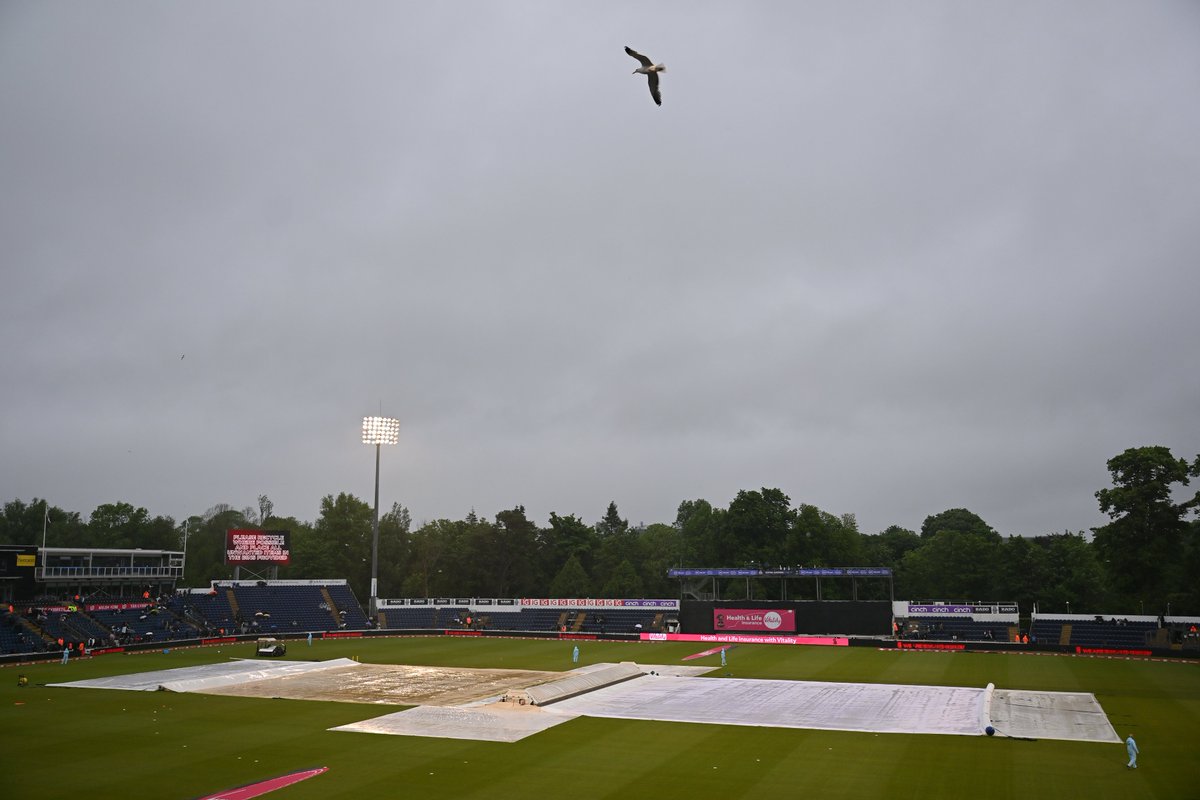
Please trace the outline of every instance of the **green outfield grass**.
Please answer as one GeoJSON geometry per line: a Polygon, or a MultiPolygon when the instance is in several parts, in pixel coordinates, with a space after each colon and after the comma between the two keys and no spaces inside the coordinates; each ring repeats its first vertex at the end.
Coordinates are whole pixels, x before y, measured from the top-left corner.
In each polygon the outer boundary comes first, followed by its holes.
{"type": "MultiPolygon", "coordinates": [[[[305,767],[329,766],[326,774],[266,796],[283,800],[311,798],[519,798],[583,800],[590,798],[900,798],[1200,798],[1200,664],[1060,656],[879,651],[865,648],[742,645],[731,651],[726,673],[736,677],[976,686],[1094,692],[1120,735],[1134,734],[1142,750],[1139,771],[1126,771],[1124,748],[1120,745],[953,736],[872,734],[579,718],[513,744],[332,732],[327,728],[381,715],[396,707],[179,694],[48,688],[47,683],[210,663],[252,655],[252,643],[123,655],[0,669],[0,797],[9,800],[67,798],[189,799],[305,767]],[[31,686],[17,689],[17,675],[24,672],[31,686]]],[[[432,637],[292,642],[287,658],[320,660],[350,656],[365,662],[569,670],[572,641],[432,637]]],[[[706,646],[694,644],[582,642],[582,662],[675,663],[706,646]]],[[[692,663],[718,665],[715,655],[692,663]]]]}

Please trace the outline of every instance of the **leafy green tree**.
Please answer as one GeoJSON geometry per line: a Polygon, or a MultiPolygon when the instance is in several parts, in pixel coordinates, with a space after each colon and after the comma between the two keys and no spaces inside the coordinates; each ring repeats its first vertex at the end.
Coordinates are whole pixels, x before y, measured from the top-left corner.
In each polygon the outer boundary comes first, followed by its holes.
{"type": "Polygon", "coordinates": [[[1035,607],[1045,612],[1065,612],[1071,605],[1074,611],[1100,610],[1104,607],[1106,586],[1094,549],[1082,535],[1067,532],[1032,538],[1015,536],[1005,539],[1001,549],[996,593],[987,599],[1014,600],[1026,611],[1035,607]]]}
{"type": "Polygon", "coordinates": [[[369,598],[373,520],[373,509],[371,505],[345,492],[336,495],[326,495],[321,502],[320,515],[314,524],[310,536],[300,536],[304,551],[298,565],[299,577],[312,578],[345,577],[358,598],[369,598]]]}
{"type": "Polygon", "coordinates": [[[642,581],[632,563],[628,560],[623,560],[613,572],[603,587],[601,594],[606,598],[638,598],[644,596],[642,581]]]}
{"type": "Polygon", "coordinates": [[[793,532],[789,539],[784,563],[791,565],[822,566],[849,566],[848,561],[857,563],[851,554],[856,548],[849,535],[838,518],[810,504],[802,504],[797,510],[793,532]]]}
{"type": "Polygon", "coordinates": [[[639,572],[644,590],[648,596],[659,597],[673,597],[678,595],[679,589],[677,581],[668,577],[667,572],[672,566],[678,565],[681,546],[681,535],[677,527],[660,523],[655,523],[645,527],[639,534],[638,551],[640,553],[639,572]]]}
{"type": "Polygon", "coordinates": [[[266,529],[268,520],[273,516],[274,503],[269,498],[266,494],[258,495],[258,523],[261,528],[266,529]]]}
{"type": "Polygon", "coordinates": [[[1096,552],[1083,535],[1066,532],[1034,538],[1033,542],[1039,551],[1034,559],[1040,584],[1035,589],[1033,599],[1042,610],[1065,611],[1068,602],[1074,605],[1075,610],[1102,610],[1106,602],[1106,585],[1096,552]]]}
{"type": "Polygon", "coordinates": [[[1191,580],[1185,581],[1182,587],[1168,595],[1171,613],[1192,616],[1200,615],[1200,581],[1195,580],[1195,576],[1200,575],[1200,520],[1191,520],[1184,536],[1183,550],[1179,562],[1179,568],[1184,576],[1192,576],[1191,580]]]}
{"type": "MultiPolygon", "coordinates": [[[[470,522],[441,519],[426,523],[411,534],[409,568],[402,585],[404,595],[410,597],[430,597],[457,593],[453,588],[453,570],[446,572],[453,553],[461,548],[470,522]]],[[[475,517],[474,524],[479,525],[479,520],[475,517]]]]}
{"type": "MultiPolygon", "coordinates": [[[[1050,597],[1040,598],[1046,587],[1045,580],[1046,573],[1042,563],[1043,552],[1031,539],[1019,536],[1007,537],[1002,545],[997,578],[998,594],[994,597],[974,599],[1013,600],[1027,613],[1039,599],[1050,602],[1050,597]]],[[[1045,611],[1059,611],[1053,604],[1043,604],[1045,611]]]]}
{"type": "Polygon", "coordinates": [[[399,596],[410,557],[411,516],[408,509],[398,503],[394,503],[391,509],[379,519],[379,593],[381,597],[399,596]]]}
{"type": "Polygon", "coordinates": [[[483,548],[474,555],[485,568],[483,585],[477,588],[476,593],[499,597],[526,596],[537,593],[541,590],[534,581],[537,561],[535,549],[539,534],[536,525],[528,519],[524,506],[518,505],[512,509],[500,512],[496,516],[496,523],[491,529],[491,535],[483,539],[483,548]]]}
{"type": "Polygon", "coordinates": [[[905,554],[921,545],[922,539],[917,533],[893,524],[878,535],[864,537],[864,564],[889,567],[896,570],[905,554]]]}
{"type": "Polygon", "coordinates": [[[713,567],[723,565],[720,554],[724,537],[725,513],[723,509],[715,509],[705,499],[680,502],[677,512],[675,526],[680,532],[683,565],[713,567]]]}
{"type": "MultiPolygon", "coordinates": [[[[209,585],[212,580],[230,579],[233,574],[233,567],[225,563],[226,530],[248,528],[250,523],[241,512],[226,504],[219,504],[210,508],[202,515],[193,516],[187,520],[187,539],[184,581],[186,586],[199,587],[209,585]]],[[[295,555],[295,542],[293,538],[293,555],[295,555]]]]}
{"type": "Polygon", "coordinates": [[[610,501],[604,516],[595,526],[596,533],[601,537],[605,537],[624,534],[629,530],[629,526],[628,521],[620,517],[615,501],[610,501]]]}
{"type": "Polygon", "coordinates": [[[923,542],[922,546],[907,553],[903,559],[897,581],[900,595],[911,598],[976,600],[993,599],[997,589],[997,580],[1001,543],[985,532],[943,530],[923,542]]]}
{"type": "Polygon", "coordinates": [[[49,506],[46,501],[36,498],[28,505],[17,498],[5,504],[0,519],[0,544],[42,545],[44,530],[47,545],[53,547],[67,547],[82,546],[87,536],[86,526],[78,512],[68,512],[56,506],[49,506]]]}
{"type": "MultiPolygon", "coordinates": [[[[263,519],[261,509],[255,514],[263,523],[250,526],[267,530],[288,532],[291,555],[289,564],[278,566],[278,577],[283,579],[310,577],[305,569],[304,542],[311,549],[314,538],[312,525],[292,517],[277,517],[270,513],[263,519]]],[[[247,512],[243,510],[242,515],[248,519],[247,512]]]]}
{"type": "Polygon", "coordinates": [[[1154,604],[1155,609],[1164,609],[1168,594],[1195,584],[1195,576],[1185,574],[1182,567],[1186,536],[1190,529],[1185,518],[1187,512],[1200,506],[1200,491],[1181,504],[1173,501],[1175,487],[1188,486],[1191,478],[1200,476],[1200,455],[1191,463],[1173,456],[1166,446],[1150,446],[1129,449],[1107,461],[1114,487],[1095,492],[1101,510],[1111,518],[1110,522],[1095,529],[1094,543],[1114,589],[1126,604],[1142,601],[1154,604]]]}
{"type": "MultiPolygon", "coordinates": [[[[820,512],[821,524],[813,530],[810,540],[814,553],[814,563],[825,566],[855,566],[863,563],[863,551],[862,536],[858,532],[852,514],[847,520],[847,515],[836,517],[826,512],[820,512]]],[[[847,584],[838,583],[843,587],[847,584]]]]}
{"type": "Polygon", "coordinates": [[[924,520],[920,533],[922,539],[927,539],[943,531],[977,533],[982,534],[996,542],[1000,541],[1001,536],[977,515],[964,508],[948,509],[936,515],[931,515],[924,520]]]}
{"type": "Polygon", "coordinates": [[[726,530],[733,545],[730,564],[751,564],[776,565],[782,563],[788,537],[796,518],[790,507],[790,498],[779,489],[769,489],[765,487],[758,491],[741,490],[730,504],[726,518],[726,530]]]}
{"type": "Polygon", "coordinates": [[[584,598],[591,596],[590,585],[590,580],[577,555],[571,554],[550,584],[549,592],[552,597],[584,598]]]}
{"type": "Polygon", "coordinates": [[[146,549],[179,550],[181,545],[172,519],[165,517],[151,518],[145,508],[136,508],[129,503],[119,502],[99,505],[92,513],[87,526],[87,546],[101,548],[128,549],[139,548],[146,549]]]}
{"type": "Polygon", "coordinates": [[[615,502],[610,502],[605,515],[595,526],[599,544],[593,561],[592,576],[594,585],[604,587],[608,585],[623,561],[641,562],[638,550],[638,533],[630,529],[628,522],[620,517],[615,502]]]}
{"type": "Polygon", "coordinates": [[[594,530],[575,515],[562,516],[552,512],[549,519],[549,526],[540,536],[549,564],[555,568],[566,563],[573,555],[586,571],[593,558],[594,551],[598,545],[598,536],[594,530]]]}

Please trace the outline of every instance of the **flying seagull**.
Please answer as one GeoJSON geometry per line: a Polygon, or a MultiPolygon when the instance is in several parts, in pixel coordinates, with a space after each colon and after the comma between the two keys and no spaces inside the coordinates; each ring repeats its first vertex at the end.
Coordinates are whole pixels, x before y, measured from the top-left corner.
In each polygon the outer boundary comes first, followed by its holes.
{"type": "Polygon", "coordinates": [[[665,64],[654,64],[651,59],[626,46],[625,52],[640,62],[642,66],[635,70],[632,74],[643,74],[647,75],[651,95],[656,105],[661,106],[662,102],[659,86],[659,78],[658,73],[667,71],[665,64]]]}

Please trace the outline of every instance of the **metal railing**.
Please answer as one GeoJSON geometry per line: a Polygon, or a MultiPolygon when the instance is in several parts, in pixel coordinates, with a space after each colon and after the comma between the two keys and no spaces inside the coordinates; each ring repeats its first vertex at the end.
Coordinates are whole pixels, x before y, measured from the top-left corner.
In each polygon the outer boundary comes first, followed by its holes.
{"type": "Polygon", "coordinates": [[[59,578],[105,578],[138,577],[168,579],[182,577],[183,568],[163,565],[147,566],[126,566],[109,567],[59,566],[48,566],[39,568],[39,579],[44,580],[59,578]]]}

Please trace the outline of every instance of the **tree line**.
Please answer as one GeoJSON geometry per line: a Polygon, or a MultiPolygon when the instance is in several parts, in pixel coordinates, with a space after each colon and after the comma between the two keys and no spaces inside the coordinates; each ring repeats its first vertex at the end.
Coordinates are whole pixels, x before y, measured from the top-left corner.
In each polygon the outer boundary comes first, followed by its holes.
{"type": "MultiPolygon", "coordinates": [[[[1126,613],[1200,614],[1200,492],[1180,500],[1191,478],[1200,476],[1200,455],[1190,463],[1161,446],[1132,448],[1106,462],[1113,482],[1095,495],[1109,522],[1090,531],[1051,533],[1036,537],[1003,536],[972,511],[958,507],[927,516],[918,532],[893,525],[876,534],[861,533],[853,514],[834,515],[809,504],[796,504],[778,487],[741,491],[724,507],[699,499],[680,502],[674,521],[632,527],[611,501],[603,518],[590,524],[576,515],[551,514],[547,526],[534,524],[520,504],[485,519],[472,512],[461,520],[437,519],[413,528],[410,512],[398,503],[381,515],[379,525],[379,584],[381,597],[678,597],[681,585],[666,575],[669,567],[884,566],[893,569],[895,597],[908,599],[1015,600],[1025,609],[1126,613]]],[[[291,535],[291,564],[279,568],[279,578],[347,578],[361,601],[369,596],[373,513],[369,503],[345,492],[323,497],[315,522],[275,516],[270,498],[260,495],[257,507],[218,506],[179,522],[121,502],[98,506],[87,519],[39,500],[7,502],[0,518],[0,545],[41,543],[44,522],[50,546],[187,550],[184,585],[200,586],[233,576],[233,567],[224,563],[225,531],[232,528],[287,530],[291,535]]],[[[717,585],[723,599],[776,599],[781,589],[777,580],[737,580],[717,585]]],[[[854,587],[860,599],[888,599],[887,583],[867,580],[854,587]]],[[[851,586],[831,581],[821,585],[824,599],[849,599],[851,586]]],[[[789,598],[801,598],[812,589],[799,580],[789,586],[789,598]]]]}

